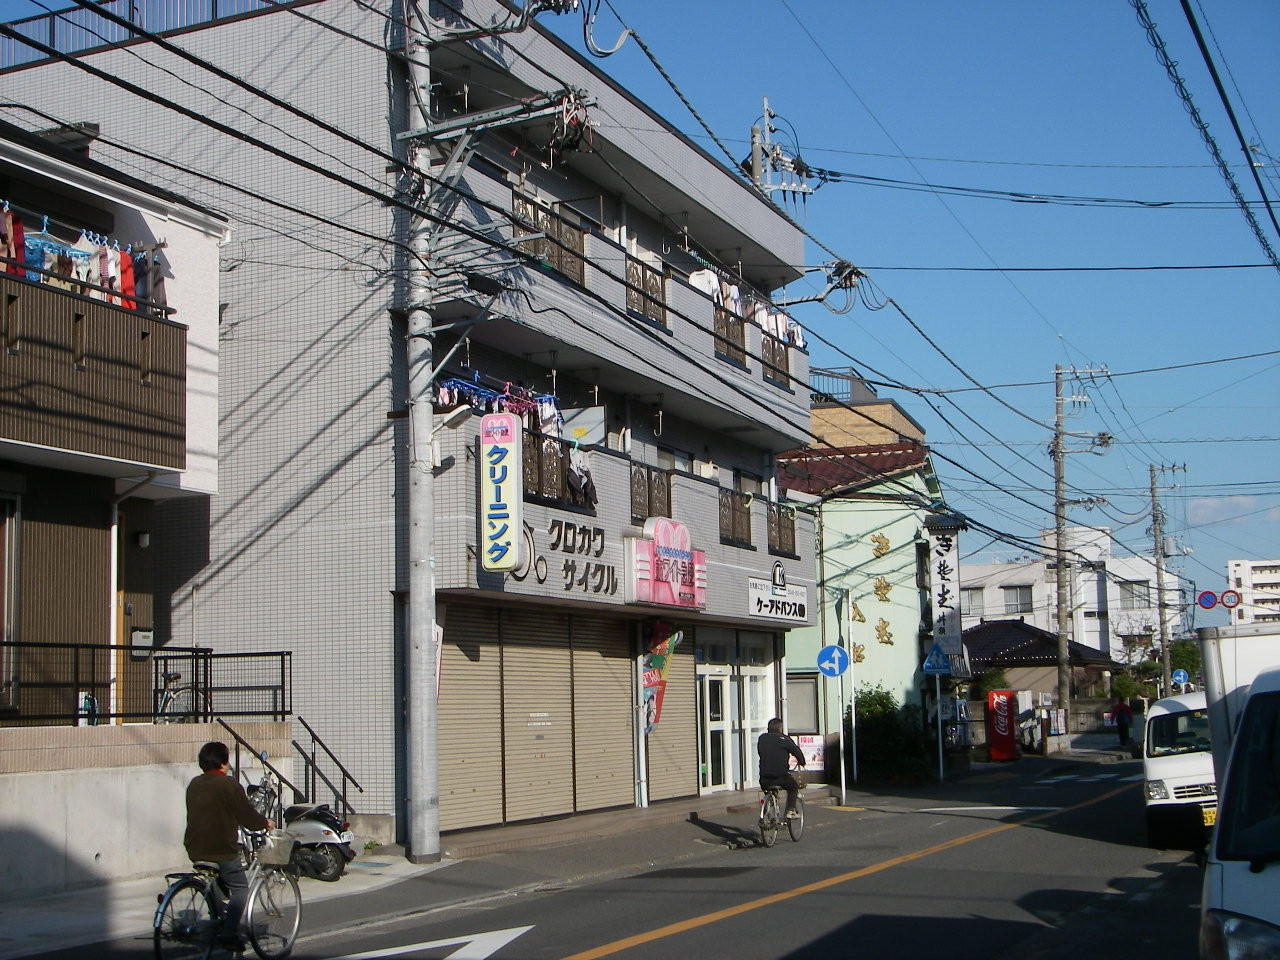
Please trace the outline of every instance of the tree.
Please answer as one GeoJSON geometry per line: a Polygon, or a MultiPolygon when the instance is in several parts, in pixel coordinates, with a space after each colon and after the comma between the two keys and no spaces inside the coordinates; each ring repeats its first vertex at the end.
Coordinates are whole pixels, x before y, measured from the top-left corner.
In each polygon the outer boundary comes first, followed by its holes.
{"type": "Polygon", "coordinates": [[[1173,642],[1170,648],[1170,663],[1173,670],[1184,669],[1192,679],[1199,675],[1201,663],[1199,647],[1196,642],[1184,639],[1173,642]]]}

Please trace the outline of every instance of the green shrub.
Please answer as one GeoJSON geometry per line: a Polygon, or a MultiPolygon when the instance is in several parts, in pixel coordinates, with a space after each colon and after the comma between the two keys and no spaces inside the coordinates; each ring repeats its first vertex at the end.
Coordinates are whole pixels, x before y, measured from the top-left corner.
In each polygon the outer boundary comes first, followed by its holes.
{"type": "MultiPolygon", "coordinates": [[[[863,687],[855,693],[857,768],[859,782],[909,784],[926,782],[930,777],[927,747],[920,708],[914,705],[900,706],[893,694],[878,686],[874,688],[863,687]]],[[[847,713],[845,714],[846,744],[854,743],[847,713]]],[[[847,763],[852,752],[847,746],[847,763]]]]}

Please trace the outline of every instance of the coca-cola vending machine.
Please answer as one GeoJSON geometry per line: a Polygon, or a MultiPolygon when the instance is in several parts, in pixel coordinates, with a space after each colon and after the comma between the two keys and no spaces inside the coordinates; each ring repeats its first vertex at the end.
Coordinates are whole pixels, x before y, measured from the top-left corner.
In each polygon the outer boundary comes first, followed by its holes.
{"type": "Polygon", "coordinates": [[[1018,712],[1016,691],[1006,690],[988,691],[985,722],[990,761],[1016,760],[1018,756],[1017,721],[1018,712]]]}

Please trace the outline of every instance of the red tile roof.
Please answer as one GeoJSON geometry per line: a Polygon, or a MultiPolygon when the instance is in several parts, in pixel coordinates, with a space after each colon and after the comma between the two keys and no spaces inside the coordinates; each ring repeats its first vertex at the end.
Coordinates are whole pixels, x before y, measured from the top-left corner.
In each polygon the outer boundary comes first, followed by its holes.
{"type": "Polygon", "coordinates": [[[777,482],[782,489],[820,496],[841,490],[862,488],[925,466],[929,449],[919,442],[907,440],[892,443],[872,444],[835,448],[830,447],[806,448],[786,452],[778,456],[777,482]]]}

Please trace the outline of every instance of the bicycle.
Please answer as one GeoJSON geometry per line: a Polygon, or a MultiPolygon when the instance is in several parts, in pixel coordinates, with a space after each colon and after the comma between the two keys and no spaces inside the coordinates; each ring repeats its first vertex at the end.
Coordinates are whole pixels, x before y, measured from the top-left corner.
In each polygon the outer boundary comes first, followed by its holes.
{"type": "Polygon", "coordinates": [[[161,692],[161,698],[155,714],[154,723],[190,723],[199,722],[211,713],[211,703],[208,694],[200,692],[194,682],[178,686],[173,685],[182,678],[182,674],[177,672],[166,672],[161,675],[164,685],[161,692]]]}
{"type": "MultiPolygon", "coordinates": [[[[254,951],[261,960],[278,960],[288,956],[295,942],[300,924],[301,898],[296,877],[286,869],[295,842],[282,831],[275,830],[251,835],[246,851],[249,857],[248,891],[241,925],[254,951]]],[[[207,960],[218,947],[216,932],[225,904],[225,892],[219,884],[217,864],[198,860],[190,872],[166,874],[170,884],[165,892],[157,896],[158,906],[153,921],[153,941],[156,960],[207,960]]]]}
{"type": "Polygon", "coordinates": [[[780,813],[780,805],[779,792],[786,788],[779,786],[761,786],[762,795],[760,803],[759,828],[762,842],[765,847],[772,847],[776,841],[781,825],[785,823],[792,842],[798,842],[804,833],[804,814],[803,783],[796,798],[796,816],[789,818],[780,813]]]}

